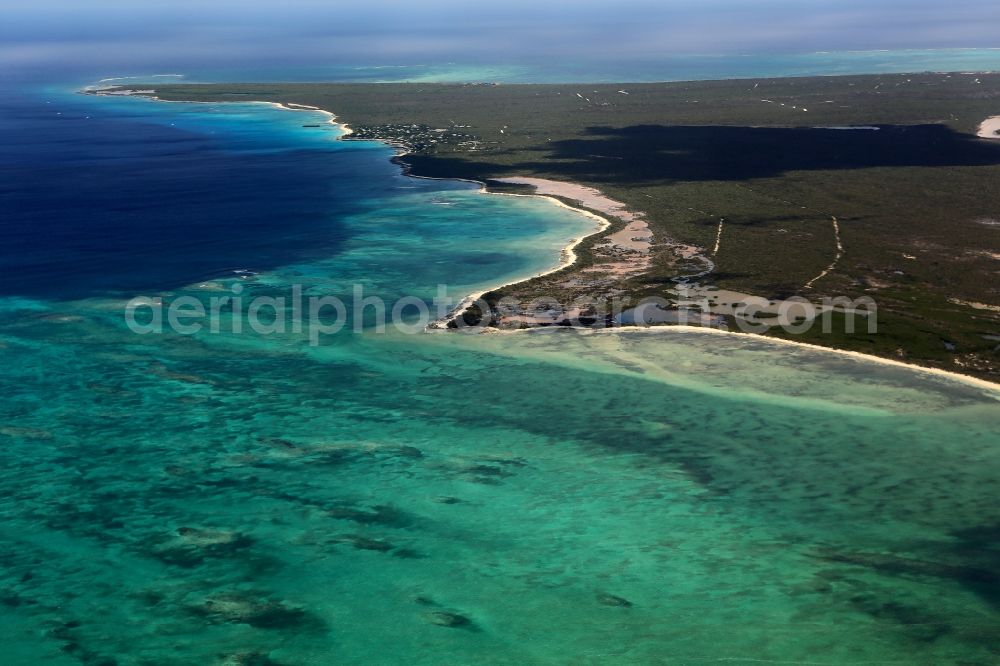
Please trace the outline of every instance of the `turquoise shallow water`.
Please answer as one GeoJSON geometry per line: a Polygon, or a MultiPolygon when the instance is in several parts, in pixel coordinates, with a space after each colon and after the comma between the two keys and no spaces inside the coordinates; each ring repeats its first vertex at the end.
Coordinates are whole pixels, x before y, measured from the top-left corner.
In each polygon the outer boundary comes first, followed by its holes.
{"type": "MultiPolygon", "coordinates": [[[[123,325],[123,302],[132,295],[209,297],[239,281],[247,295],[283,295],[294,282],[310,293],[347,295],[355,283],[390,300],[406,294],[430,299],[442,283],[457,295],[551,266],[565,242],[589,228],[589,220],[540,200],[482,196],[471,185],[406,179],[387,163],[388,150],[368,144],[336,144],[309,127],[311,116],[255,107],[160,105],[135,100],[94,100],[93,112],[141,114],[143,122],[216,137],[240,159],[306,150],[359,151],[339,174],[326,173],[331,193],[305,246],[274,261],[228,269],[151,291],[124,290],[71,299],[12,294],[0,300],[0,533],[0,630],[7,664],[385,664],[928,663],[992,663],[1000,654],[1000,503],[1000,409],[996,394],[912,371],[746,339],[693,334],[583,335],[568,331],[508,336],[339,334],[312,348],[306,334],[135,335],[123,325]]],[[[278,218],[274,234],[294,230],[278,218]]]]}
{"type": "MultiPolygon", "coordinates": [[[[941,48],[788,53],[704,54],[678,54],[639,59],[596,59],[584,57],[553,59],[543,63],[513,60],[506,62],[452,62],[360,64],[302,62],[291,68],[287,63],[245,63],[236,68],[221,68],[202,65],[195,70],[182,70],[187,79],[201,81],[425,81],[490,81],[515,83],[646,82],[766,77],[813,76],[919,72],[1000,71],[1000,48],[941,48]]],[[[121,75],[148,78],[149,70],[124,68],[121,75]]],[[[128,81],[114,80],[110,83],[123,83],[128,81]]]]}

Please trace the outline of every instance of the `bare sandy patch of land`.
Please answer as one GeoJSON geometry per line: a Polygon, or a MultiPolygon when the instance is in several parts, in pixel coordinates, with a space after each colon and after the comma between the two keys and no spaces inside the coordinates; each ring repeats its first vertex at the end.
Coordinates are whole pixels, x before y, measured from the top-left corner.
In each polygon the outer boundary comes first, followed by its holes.
{"type": "Polygon", "coordinates": [[[533,177],[510,177],[496,179],[496,182],[511,184],[534,186],[538,195],[557,196],[573,200],[592,210],[609,215],[628,222],[642,219],[644,215],[629,210],[626,204],[611,199],[598,190],[584,185],[573,183],[533,177]]]}
{"type": "Polygon", "coordinates": [[[512,177],[495,180],[500,183],[533,186],[537,195],[567,199],[600,214],[616,218],[626,223],[625,227],[607,236],[594,249],[599,261],[582,270],[587,273],[609,274],[618,277],[639,275],[649,269],[653,236],[643,213],[630,210],[626,204],[609,198],[597,189],[579,184],[531,177],[512,177]]]}
{"type": "Polygon", "coordinates": [[[978,137],[991,139],[1000,139],[1000,116],[994,116],[981,123],[977,132],[978,137]]]}
{"type": "MultiPolygon", "coordinates": [[[[560,202],[567,200],[602,217],[615,218],[625,223],[624,227],[608,235],[593,247],[592,254],[594,262],[567,276],[560,286],[565,287],[585,288],[588,292],[606,294],[620,290],[622,280],[641,275],[650,269],[654,237],[643,212],[631,210],[625,203],[614,200],[598,190],[581,184],[531,177],[508,177],[494,180],[504,184],[527,185],[535,188],[535,196],[544,196],[560,202]]],[[[566,311],[537,310],[533,308],[518,308],[513,312],[508,312],[502,317],[505,324],[527,326],[546,325],[585,314],[577,308],[566,311]]],[[[576,257],[572,257],[569,266],[576,257]]]]}
{"type": "Polygon", "coordinates": [[[974,309],[1000,313],[1000,305],[994,305],[973,301],[968,301],[950,297],[949,302],[970,307],[974,309]]]}

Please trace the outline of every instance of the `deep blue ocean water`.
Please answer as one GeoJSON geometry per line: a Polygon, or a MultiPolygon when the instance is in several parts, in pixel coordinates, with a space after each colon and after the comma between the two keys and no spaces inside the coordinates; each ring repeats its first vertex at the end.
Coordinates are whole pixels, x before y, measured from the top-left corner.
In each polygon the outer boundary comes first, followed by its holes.
{"type": "Polygon", "coordinates": [[[306,256],[336,255],[347,237],[335,214],[363,210],[398,172],[376,145],[340,143],[329,149],[333,128],[303,130],[300,116],[265,108],[217,113],[199,108],[160,112],[147,104],[96,100],[60,88],[27,90],[15,88],[0,97],[0,170],[5,239],[0,256],[5,275],[0,292],[10,295],[76,298],[109,291],[125,293],[187,284],[244,269],[260,271],[306,256]],[[361,157],[375,149],[379,158],[361,157]]]}
{"type": "MultiPolygon", "coordinates": [[[[4,83],[0,106],[0,617],[6,664],[641,664],[716,661],[859,663],[989,663],[998,654],[997,481],[1000,471],[997,394],[920,373],[765,342],[698,334],[465,336],[344,331],[312,347],[303,333],[135,334],[124,326],[124,303],[133,296],[209,298],[239,285],[247,295],[283,295],[296,283],[312,294],[349,296],[355,284],[388,300],[411,295],[427,301],[443,283],[456,297],[553,266],[567,241],[593,228],[591,220],[542,200],[481,195],[472,184],[406,178],[379,144],[339,141],[323,115],[256,105],[193,105],[78,96],[75,85],[4,83]]],[[[483,69],[441,69],[437,76],[481,78],[483,69]]]]}

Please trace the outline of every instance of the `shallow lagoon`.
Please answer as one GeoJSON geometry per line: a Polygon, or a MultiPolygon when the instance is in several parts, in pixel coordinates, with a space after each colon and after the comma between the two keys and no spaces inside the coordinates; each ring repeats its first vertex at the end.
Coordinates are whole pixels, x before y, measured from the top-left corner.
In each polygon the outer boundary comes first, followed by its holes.
{"type": "MultiPolygon", "coordinates": [[[[303,335],[135,335],[124,327],[120,308],[131,294],[212,294],[183,287],[204,280],[242,284],[248,293],[280,293],[295,282],[324,293],[345,293],[357,281],[374,295],[431,297],[440,282],[463,292],[543,269],[591,222],[543,201],[483,196],[467,185],[404,179],[377,145],[335,143],[305,127],[310,116],[271,109],[157,104],[135,100],[84,100],[90,113],[135,113],[132,138],[116,137],[127,161],[138,137],[181,131],[220,161],[223,183],[252,155],[267,155],[295,177],[239,190],[239,210],[272,213],[307,190],[314,220],[243,230],[224,214],[235,204],[224,191],[182,189],[211,228],[212,239],[244,234],[228,264],[166,269],[147,254],[149,279],[113,292],[81,277],[83,295],[12,287],[0,310],[0,457],[1,461],[0,627],[9,664],[119,664],[686,663],[723,660],[828,663],[986,663],[997,657],[1000,592],[997,480],[1000,475],[1000,420],[996,395],[928,375],[760,341],[695,334],[582,335],[569,331],[503,336],[339,334],[314,349],[303,335]],[[285,239],[280,253],[253,246],[272,232],[285,239]]],[[[193,242],[181,247],[201,260],[222,246],[193,242]]],[[[30,264],[65,282],[57,263],[30,264]]],[[[191,159],[190,144],[162,161],[191,159]]]]}

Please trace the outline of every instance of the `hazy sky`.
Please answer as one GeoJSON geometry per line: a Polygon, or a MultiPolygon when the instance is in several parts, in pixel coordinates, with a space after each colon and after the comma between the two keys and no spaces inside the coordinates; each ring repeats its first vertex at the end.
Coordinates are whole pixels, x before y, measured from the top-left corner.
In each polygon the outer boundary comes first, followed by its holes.
{"type": "Polygon", "coordinates": [[[427,2],[392,0],[345,1],[289,0],[274,2],[223,0],[38,0],[34,2],[0,0],[0,64],[11,66],[80,61],[101,65],[127,62],[134,66],[182,66],[200,62],[234,65],[272,60],[305,62],[345,60],[364,64],[430,61],[543,61],[548,58],[632,60],[675,54],[805,52],[833,50],[1000,46],[1000,1],[987,0],[631,0],[588,2],[584,0],[509,0],[505,2],[438,0],[427,2]]]}

